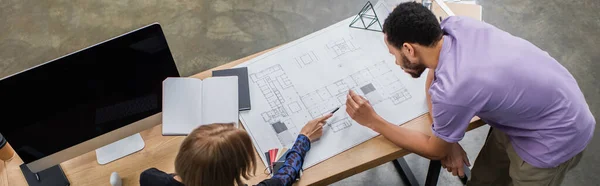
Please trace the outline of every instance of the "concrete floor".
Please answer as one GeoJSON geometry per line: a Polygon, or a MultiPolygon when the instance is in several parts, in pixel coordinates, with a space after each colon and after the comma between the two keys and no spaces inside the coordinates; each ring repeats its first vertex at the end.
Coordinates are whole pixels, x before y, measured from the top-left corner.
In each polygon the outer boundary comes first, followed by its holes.
{"type": "MultiPolygon", "coordinates": [[[[182,75],[187,76],[236,59],[294,40],[352,15],[358,11],[367,0],[178,0],[69,1],[65,0],[30,1],[11,0],[0,0],[0,78],[134,29],[155,22],[161,23],[178,67],[182,75]]],[[[600,2],[595,0],[481,0],[484,20],[517,36],[525,38],[548,52],[566,67],[576,78],[598,122],[600,120],[600,54],[597,48],[600,44],[600,2]]],[[[600,171],[600,139],[596,137],[588,148],[580,165],[568,174],[563,185],[597,185],[600,181],[596,173],[600,171]]],[[[338,182],[333,185],[402,185],[392,165],[388,163],[338,182]]],[[[474,161],[487,133],[487,127],[469,133],[461,143],[469,155],[470,161],[474,161]]],[[[428,161],[415,155],[409,155],[407,159],[417,178],[423,185],[428,161]]],[[[443,171],[438,185],[459,185],[460,181],[443,171]]]]}

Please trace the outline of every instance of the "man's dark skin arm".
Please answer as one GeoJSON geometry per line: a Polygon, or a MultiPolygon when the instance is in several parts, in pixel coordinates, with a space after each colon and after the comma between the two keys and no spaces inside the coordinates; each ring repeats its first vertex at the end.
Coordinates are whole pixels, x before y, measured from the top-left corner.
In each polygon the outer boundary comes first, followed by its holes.
{"type": "MultiPolygon", "coordinates": [[[[392,124],[379,116],[373,109],[367,100],[352,91],[350,91],[347,97],[346,108],[347,113],[356,121],[360,124],[365,126],[379,133],[393,143],[400,147],[415,153],[426,158],[434,160],[442,160],[449,172],[453,172],[454,175],[464,175],[462,171],[462,160],[468,162],[466,155],[458,143],[449,143],[433,135],[429,136],[422,133],[392,124]],[[450,166],[455,164],[458,166],[450,166]],[[462,152],[462,154],[456,154],[462,152]]],[[[432,110],[432,105],[430,96],[428,92],[433,80],[433,71],[429,71],[426,83],[426,90],[427,104],[430,111],[432,110]]]]}
{"type": "MultiPolygon", "coordinates": [[[[451,144],[435,136],[429,136],[419,132],[395,125],[386,121],[377,114],[375,112],[367,100],[352,91],[350,91],[347,98],[346,110],[351,117],[360,124],[365,126],[379,133],[398,146],[427,158],[435,160],[439,160],[446,157],[451,148],[451,144]]],[[[428,102],[428,107],[432,108],[429,100],[428,102]]],[[[432,84],[428,77],[428,85],[432,84]]]]}
{"type": "MultiPolygon", "coordinates": [[[[464,171],[462,168],[463,161],[468,167],[470,164],[465,151],[462,148],[459,143],[451,143],[452,147],[451,148],[450,155],[443,158],[441,160],[443,167],[447,169],[448,172],[452,172],[456,176],[464,176],[464,171]],[[454,166],[455,163],[458,166],[454,166]]],[[[432,122],[433,121],[431,97],[429,93],[429,90],[434,79],[434,75],[435,71],[434,70],[430,70],[427,75],[425,93],[426,91],[426,99],[429,112],[429,116],[432,122]]]]}
{"type": "Polygon", "coordinates": [[[395,125],[384,120],[378,118],[371,124],[369,128],[379,133],[398,146],[420,155],[426,158],[434,160],[440,160],[446,157],[452,147],[451,143],[446,142],[443,140],[435,136],[429,136],[419,132],[395,125]]]}

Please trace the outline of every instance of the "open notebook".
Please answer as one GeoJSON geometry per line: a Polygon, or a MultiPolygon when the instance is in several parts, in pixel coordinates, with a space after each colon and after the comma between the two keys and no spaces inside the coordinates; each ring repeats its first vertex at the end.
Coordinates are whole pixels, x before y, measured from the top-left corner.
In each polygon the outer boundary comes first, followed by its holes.
{"type": "Polygon", "coordinates": [[[195,78],[167,78],[163,83],[163,116],[162,135],[187,135],[194,129],[200,125],[216,123],[234,123],[237,128],[238,122],[238,76],[228,76],[226,77],[214,77],[203,80],[195,78]]]}

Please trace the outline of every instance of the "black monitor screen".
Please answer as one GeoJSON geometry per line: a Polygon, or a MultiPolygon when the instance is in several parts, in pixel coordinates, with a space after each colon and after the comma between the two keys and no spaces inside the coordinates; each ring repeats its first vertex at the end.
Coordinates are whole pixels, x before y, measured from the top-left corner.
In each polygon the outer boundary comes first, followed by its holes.
{"type": "Polygon", "coordinates": [[[0,133],[5,137],[26,164],[111,131],[160,112],[162,107],[162,81],[168,77],[178,77],[179,74],[159,24],[154,24],[52,61],[0,80],[0,133]]]}

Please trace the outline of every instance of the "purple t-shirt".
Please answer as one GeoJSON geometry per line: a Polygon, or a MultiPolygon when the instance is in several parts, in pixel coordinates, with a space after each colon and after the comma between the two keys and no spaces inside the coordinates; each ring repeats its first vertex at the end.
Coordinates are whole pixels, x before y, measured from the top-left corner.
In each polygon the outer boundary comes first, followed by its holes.
{"type": "Polygon", "coordinates": [[[445,34],[438,65],[435,71],[435,77],[429,91],[432,102],[432,111],[434,123],[432,129],[434,135],[448,142],[458,142],[463,138],[470,119],[477,115],[494,128],[507,134],[517,154],[526,162],[536,167],[543,168],[555,167],[583,151],[592,138],[595,125],[595,120],[574,77],[566,69],[547,53],[526,40],[516,37],[489,24],[469,18],[456,16],[445,19],[441,24],[445,34]]]}

